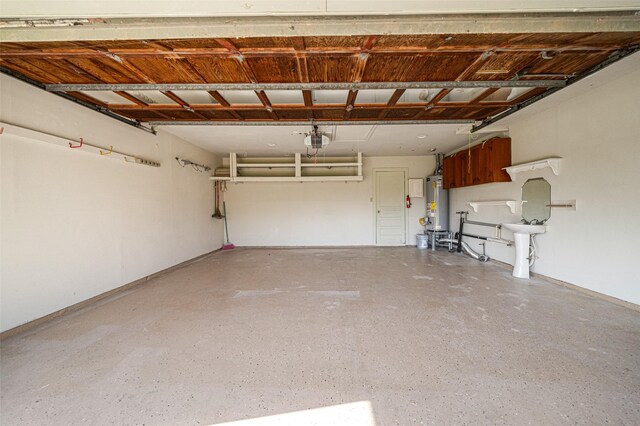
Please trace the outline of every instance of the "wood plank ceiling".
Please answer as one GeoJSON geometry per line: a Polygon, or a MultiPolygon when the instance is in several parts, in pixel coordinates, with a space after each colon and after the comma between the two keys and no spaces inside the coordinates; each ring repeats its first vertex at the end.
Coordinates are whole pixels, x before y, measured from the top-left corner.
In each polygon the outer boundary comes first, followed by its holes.
{"type": "Polygon", "coordinates": [[[636,48],[640,43],[640,32],[612,32],[608,33],[554,33],[338,36],[233,38],[0,43],[0,65],[2,71],[28,79],[51,91],[62,92],[80,101],[138,122],[167,123],[201,122],[206,123],[257,123],[327,121],[432,121],[485,120],[515,107],[549,90],[556,90],[572,78],[588,71],[622,49],[636,48]]]}

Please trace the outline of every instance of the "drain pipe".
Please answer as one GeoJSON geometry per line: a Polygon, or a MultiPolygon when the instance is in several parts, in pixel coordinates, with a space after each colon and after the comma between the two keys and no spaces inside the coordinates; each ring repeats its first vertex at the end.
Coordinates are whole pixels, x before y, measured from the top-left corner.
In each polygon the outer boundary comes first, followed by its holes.
{"type": "Polygon", "coordinates": [[[456,241],[456,239],[442,238],[436,241],[439,243],[455,244],[457,247],[456,251],[463,252],[473,258],[477,260],[482,262],[486,262],[490,260],[490,258],[483,254],[476,253],[466,242],[462,241],[460,236],[456,241]]]}

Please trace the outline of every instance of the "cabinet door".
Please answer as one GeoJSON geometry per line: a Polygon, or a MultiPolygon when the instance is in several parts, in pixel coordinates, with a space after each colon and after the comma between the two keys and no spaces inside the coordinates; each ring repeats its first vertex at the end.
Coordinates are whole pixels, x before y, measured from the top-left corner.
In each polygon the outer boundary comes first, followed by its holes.
{"type": "Polygon", "coordinates": [[[469,167],[469,156],[467,150],[456,153],[455,158],[455,168],[456,172],[454,180],[456,187],[462,187],[470,185],[471,177],[469,167]]]}
{"type": "Polygon", "coordinates": [[[490,157],[488,175],[489,179],[488,182],[510,182],[511,178],[506,171],[502,169],[511,165],[511,138],[495,138],[486,142],[485,147],[489,149],[489,159],[490,157]]]}
{"type": "Polygon", "coordinates": [[[449,189],[454,187],[455,165],[454,156],[449,156],[444,158],[443,165],[443,185],[444,189],[449,189]]]}
{"type": "Polygon", "coordinates": [[[471,171],[470,177],[471,179],[470,185],[476,185],[490,182],[489,177],[489,170],[490,156],[488,147],[485,147],[485,144],[480,144],[471,149],[470,155],[471,171]]]}

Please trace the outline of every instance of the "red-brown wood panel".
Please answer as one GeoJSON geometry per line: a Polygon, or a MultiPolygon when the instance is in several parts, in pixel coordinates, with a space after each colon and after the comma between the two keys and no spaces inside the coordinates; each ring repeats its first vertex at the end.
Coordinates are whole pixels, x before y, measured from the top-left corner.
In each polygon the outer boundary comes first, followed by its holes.
{"type": "Polygon", "coordinates": [[[250,67],[258,82],[278,83],[295,82],[299,82],[298,65],[295,57],[260,57],[256,58],[246,58],[245,60],[250,67]]]}
{"type": "Polygon", "coordinates": [[[254,110],[236,110],[243,119],[252,120],[271,120],[272,118],[271,114],[265,110],[254,110]]]}
{"type": "Polygon", "coordinates": [[[197,109],[196,111],[201,115],[208,119],[217,120],[234,120],[237,118],[228,112],[229,111],[210,109],[197,109]]]}
{"type": "Polygon", "coordinates": [[[366,36],[310,36],[308,37],[304,37],[304,41],[307,48],[312,49],[322,49],[322,50],[333,47],[352,48],[357,49],[363,45],[366,39],[366,36]]]}
{"type": "Polygon", "coordinates": [[[561,52],[552,58],[547,60],[538,58],[529,71],[529,73],[534,74],[552,73],[555,74],[568,74],[577,73],[588,69],[607,58],[611,52],[584,53],[578,52],[561,52]]]}
{"type": "Polygon", "coordinates": [[[468,80],[506,80],[513,77],[516,73],[531,65],[539,58],[539,54],[535,53],[515,53],[499,52],[490,56],[485,60],[480,68],[473,74],[469,76],[468,80]]]}
{"type": "Polygon", "coordinates": [[[170,83],[178,81],[186,83],[203,83],[202,79],[195,75],[187,66],[182,63],[180,59],[168,58],[146,57],[138,57],[134,56],[127,59],[129,63],[153,81],[157,83],[170,83]]]}
{"type": "Polygon", "coordinates": [[[360,109],[356,107],[351,112],[351,119],[376,119],[384,109],[360,109]]]}
{"type": "Polygon", "coordinates": [[[250,81],[242,69],[237,60],[229,58],[213,58],[191,57],[187,60],[198,73],[208,83],[248,83],[250,81]]]}
{"type": "Polygon", "coordinates": [[[235,38],[229,39],[234,45],[240,49],[253,49],[276,48],[280,49],[283,48],[292,48],[292,38],[288,37],[251,37],[247,38],[235,38]]]}
{"type": "Polygon", "coordinates": [[[351,81],[352,74],[359,59],[355,56],[339,57],[314,56],[307,58],[307,65],[310,82],[346,82],[351,81]]]}
{"type": "Polygon", "coordinates": [[[42,83],[51,84],[59,83],[60,81],[55,77],[46,71],[34,66],[28,61],[16,58],[14,59],[4,59],[0,60],[0,65],[15,72],[31,79],[42,83]]]}
{"type": "Polygon", "coordinates": [[[378,37],[371,51],[380,50],[391,50],[398,47],[408,48],[409,47],[413,47],[425,49],[437,49],[444,45],[446,36],[442,35],[385,35],[378,37]]]}
{"type": "Polygon", "coordinates": [[[307,110],[301,109],[274,109],[278,117],[283,120],[304,120],[308,118],[308,114],[307,110]]]}
{"type": "Polygon", "coordinates": [[[409,55],[399,56],[391,56],[375,54],[371,53],[369,57],[363,76],[362,81],[367,82],[396,81],[405,81],[404,76],[405,72],[413,65],[414,57],[409,55]]]}
{"type": "Polygon", "coordinates": [[[94,76],[102,82],[108,84],[116,84],[120,83],[124,84],[128,84],[140,82],[140,78],[122,66],[117,62],[109,58],[95,58],[78,57],[66,59],[79,68],[94,76]]]}
{"type": "Polygon", "coordinates": [[[511,138],[494,138],[486,142],[486,147],[489,151],[488,155],[491,160],[489,167],[489,172],[488,174],[490,182],[512,182],[509,174],[502,168],[511,166],[511,138]]]}
{"type": "Polygon", "coordinates": [[[443,171],[442,169],[443,177],[443,185],[444,189],[449,189],[455,187],[455,160],[453,156],[449,156],[444,158],[443,163],[443,171]]]}

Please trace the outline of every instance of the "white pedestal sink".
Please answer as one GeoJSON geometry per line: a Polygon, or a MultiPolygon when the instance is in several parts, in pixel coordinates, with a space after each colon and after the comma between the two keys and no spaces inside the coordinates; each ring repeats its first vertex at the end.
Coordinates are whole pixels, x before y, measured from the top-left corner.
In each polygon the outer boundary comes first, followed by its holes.
{"type": "Polygon", "coordinates": [[[540,234],[546,232],[546,225],[529,225],[521,223],[513,224],[508,224],[506,223],[501,225],[506,229],[511,231],[514,233],[514,237],[516,253],[514,268],[512,275],[515,277],[529,279],[529,253],[530,239],[532,234],[540,234]]]}

